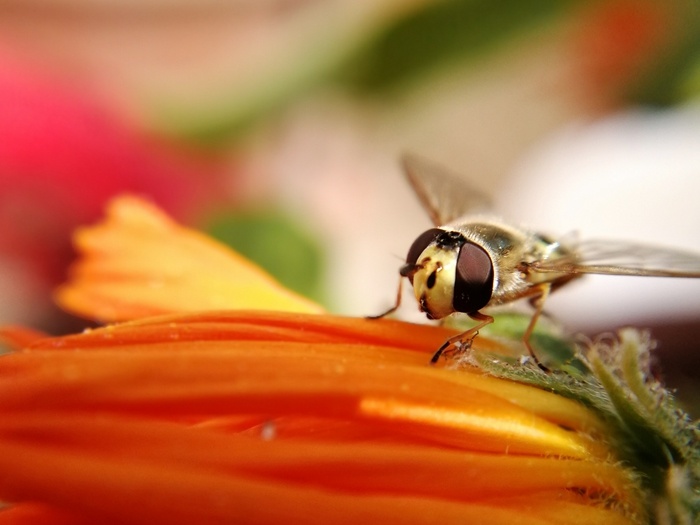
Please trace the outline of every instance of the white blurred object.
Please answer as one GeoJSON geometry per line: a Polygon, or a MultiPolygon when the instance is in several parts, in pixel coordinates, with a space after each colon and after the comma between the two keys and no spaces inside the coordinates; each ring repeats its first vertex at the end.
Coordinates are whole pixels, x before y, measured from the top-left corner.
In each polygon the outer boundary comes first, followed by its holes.
{"type": "MultiPolygon", "coordinates": [[[[271,192],[277,192],[276,199],[322,236],[327,258],[328,273],[326,284],[333,312],[360,316],[380,313],[393,305],[399,276],[398,271],[415,236],[430,227],[430,222],[400,174],[399,153],[395,146],[376,133],[376,119],[356,106],[335,99],[328,102],[316,99],[311,107],[302,108],[273,134],[262,139],[260,148],[250,155],[244,172],[250,179],[246,192],[261,195],[261,200],[271,192]]],[[[401,313],[401,317],[422,319],[414,300],[407,296],[407,307],[401,313]]]]}
{"type": "MultiPolygon", "coordinates": [[[[700,107],[691,106],[662,112],[628,112],[598,122],[568,127],[532,152],[495,193],[498,211],[534,229],[556,235],[566,235],[576,231],[581,239],[598,238],[618,239],[686,249],[700,253],[700,107]]],[[[605,276],[588,276],[557,292],[548,302],[546,309],[574,328],[606,328],[628,323],[658,323],[672,320],[683,321],[700,318],[700,279],[683,279],[605,276]]]]}

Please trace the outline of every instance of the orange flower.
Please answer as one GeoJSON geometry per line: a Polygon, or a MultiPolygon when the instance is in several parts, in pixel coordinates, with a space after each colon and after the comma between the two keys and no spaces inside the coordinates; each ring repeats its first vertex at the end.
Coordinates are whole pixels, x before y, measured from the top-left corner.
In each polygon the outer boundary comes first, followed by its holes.
{"type": "MultiPolygon", "coordinates": [[[[583,405],[542,390],[485,375],[477,370],[436,368],[427,364],[431,354],[451,332],[445,329],[387,320],[373,321],[307,313],[318,308],[276,285],[246,262],[238,262],[209,240],[173,224],[148,206],[131,199],[117,202],[107,223],[77,236],[87,254],[73,281],[58,296],[74,310],[112,319],[136,318],[139,312],[180,312],[134,320],[56,339],[9,327],[2,332],[14,351],[0,358],[0,499],[10,504],[0,515],[0,523],[45,524],[342,523],[629,524],[644,518],[635,476],[621,466],[605,442],[606,426],[583,405]],[[225,292],[237,310],[199,312],[216,280],[226,280],[225,292]],[[140,288],[134,282],[154,280],[160,263],[165,270],[157,289],[140,288]],[[169,225],[161,230],[124,228],[133,223],[169,225]],[[275,309],[283,305],[288,312],[249,309],[261,306],[261,296],[275,309]],[[207,274],[194,274],[214,264],[207,274]],[[204,264],[195,262],[204,251],[204,264]]],[[[498,343],[481,337],[476,340],[475,351],[498,351],[498,343]]]]}

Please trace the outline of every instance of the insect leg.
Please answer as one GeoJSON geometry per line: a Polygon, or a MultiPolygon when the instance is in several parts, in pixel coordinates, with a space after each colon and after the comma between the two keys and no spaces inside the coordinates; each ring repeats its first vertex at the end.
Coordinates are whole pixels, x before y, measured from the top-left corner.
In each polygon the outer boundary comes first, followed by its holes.
{"type": "Polygon", "coordinates": [[[530,343],[530,339],[537,322],[543,311],[544,304],[551,290],[551,283],[543,283],[536,286],[539,291],[539,293],[530,299],[530,303],[535,309],[527,328],[523,336],[523,341],[530,355],[539,368],[545,371],[549,371],[548,368],[543,365],[537,357],[530,343]]]}
{"type": "Polygon", "coordinates": [[[403,276],[401,276],[399,280],[396,299],[394,305],[386,311],[378,315],[368,316],[365,318],[374,320],[375,319],[379,319],[384,317],[394,312],[400,307],[402,296],[403,276]]]}
{"type": "Polygon", "coordinates": [[[435,353],[431,359],[431,364],[435,364],[439,359],[443,352],[450,347],[458,344],[463,345],[470,344],[477,335],[480,329],[494,321],[493,317],[477,312],[467,314],[471,319],[481,322],[474,327],[462,333],[447,339],[439,349],[435,353]]]}

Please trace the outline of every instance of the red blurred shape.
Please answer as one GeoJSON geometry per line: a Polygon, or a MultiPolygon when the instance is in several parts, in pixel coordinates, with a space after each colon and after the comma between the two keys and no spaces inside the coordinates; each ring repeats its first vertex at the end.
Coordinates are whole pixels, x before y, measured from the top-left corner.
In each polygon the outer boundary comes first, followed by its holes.
{"type": "Polygon", "coordinates": [[[58,78],[21,62],[0,49],[0,270],[8,268],[2,261],[10,261],[10,267],[22,269],[24,281],[47,289],[61,279],[71,257],[70,234],[76,226],[94,221],[100,214],[106,201],[116,194],[127,192],[146,195],[176,217],[186,220],[204,206],[221,197],[221,163],[180,144],[168,143],[162,138],[153,137],[129,124],[124,117],[101,102],[96,94],[63,78],[58,78]]]}

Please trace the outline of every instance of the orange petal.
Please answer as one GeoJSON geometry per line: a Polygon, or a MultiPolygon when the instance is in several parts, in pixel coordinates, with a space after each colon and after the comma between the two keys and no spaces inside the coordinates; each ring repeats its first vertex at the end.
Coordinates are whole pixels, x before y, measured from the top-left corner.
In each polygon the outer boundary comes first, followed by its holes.
{"type": "Polygon", "coordinates": [[[322,310],[318,305],[284,288],[257,266],[205,235],[177,224],[154,205],[132,196],[123,196],[113,200],[102,223],[78,231],[73,239],[82,257],[73,267],[70,281],[56,291],[56,299],[60,306],[73,313],[103,321],[122,321],[157,314],[222,309],[262,309],[316,313],[322,310]]]}
{"type": "Polygon", "coordinates": [[[10,350],[18,350],[31,345],[32,343],[48,339],[48,337],[45,333],[24,327],[16,326],[0,326],[0,343],[6,344],[10,350]]]}
{"type": "MultiPolygon", "coordinates": [[[[559,424],[568,408],[576,415],[576,404],[547,392],[482,375],[475,370],[453,370],[426,365],[431,353],[449,331],[394,321],[375,321],[309,314],[236,311],[198,313],[143,319],[71,336],[32,341],[29,348],[0,357],[0,497],[27,511],[29,502],[42,502],[41,512],[59,525],[63,511],[81,523],[305,523],[435,523],[469,522],[489,524],[630,524],[626,516],[638,514],[637,493],[628,473],[614,459],[598,435],[578,431],[573,414],[567,430],[559,424]]],[[[495,345],[486,338],[478,338],[474,347],[495,345]]]]}
{"type": "Polygon", "coordinates": [[[623,471],[613,463],[570,460],[553,457],[530,457],[477,453],[421,446],[371,442],[347,443],[272,439],[267,441],[251,437],[232,435],[170,423],[106,414],[62,414],[38,412],[0,419],[0,432],[4,441],[54,449],[60,454],[81,454],[88,457],[123,457],[134,463],[157,462],[164,468],[186,468],[262,478],[281,483],[320,486],[335,490],[381,494],[393,493],[465,502],[507,497],[529,496],[534,499],[545,492],[564,500],[571,491],[610,501],[629,501],[633,487],[623,471]]]}
{"type": "MultiPolygon", "coordinates": [[[[261,343],[265,342],[342,343],[324,348],[330,357],[334,351],[338,360],[362,358],[385,364],[415,365],[414,374],[436,375],[466,388],[481,390],[502,398],[561,426],[597,436],[607,430],[600,420],[578,403],[535,388],[513,382],[495,381],[490,377],[479,374],[445,370],[427,365],[432,354],[454,331],[446,328],[413,324],[387,319],[373,320],[323,315],[241,310],[225,312],[199,312],[191,314],[142,319],[117,326],[109,326],[75,335],[37,340],[31,345],[30,350],[85,350],[116,349],[120,351],[145,350],[170,352],[173,348],[169,342],[184,343],[191,340],[194,348],[200,348],[204,341],[236,341],[238,349],[243,341],[261,343]]],[[[478,337],[474,344],[475,351],[499,352],[499,346],[497,342],[486,337],[478,337]]],[[[292,344],[286,351],[288,357],[294,349],[292,344]]]]}
{"type": "MultiPolygon", "coordinates": [[[[89,348],[93,350],[112,347],[128,348],[132,345],[145,345],[170,341],[199,341],[222,340],[249,341],[295,341],[311,343],[328,342],[353,343],[360,352],[364,345],[400,348],[404,359],[412,360],[412,351],[421,353],[419,358],[423,364],[427,364],[430,357],[446,338],[455,334],[455,330],[425,325],[413,324],[387,319],[375,320],[328,315],[312,315],[292,312],[235,310],[231,311],[210,311],[145,318],[117,325],[112,325],[78,334],[33,341],[30,349],[64,349],[89,348]]],[[[484,350],[494,351],[499,348],[498,344],[488,338],[479,337],[474,346],[484,350]]]]}
{"type": "Polygon", "coordinates": [[[30,502],[19,504],[0,510],[0,525],[89,525],[89,521],[48,506],[47,505],[30,502]]]}
{"type": "MultiPolygon", "coordinates": [[[[510,382],[488,378],[494,387],[484,389],[485,378],[478,373],[426,367],[429,352],[422,354],[396,347],[404,341],[428,343],[421,350],[432,350],[445,334],[444,330],[392,321],[373,321],[317,315],[259,313],[231,312],[139,321],[37,343],[28,351],[0,359],[0,372],[7,379],[0,384],[0,409],[12,410],[22,407],[71,410],[102,409],[157,415],[177,414],[188,416],[205,413],[212,417],[269,412],[271,406],[279,417],[290,414],[342,418],[386,427],[390,433],[411,439],[497,452],[552,454],[581,458],[607,454],[596,442],[561,428],[558,421],[550,422],[532,409],[511,402],[510,382]],[[259,333],[251,337],[242,336],[241,320],[245,328],[259,324],[259,333]],[[219,320],[205,332],[206,324],[191,320],[219,320]],[[482,388],[471,387],[467,378],[472,377],[482,388]],[[187,329],[196,327],[194,338],[187,329]],[[275,334],[275,323],[283,335],[275,334]],[[501,384],[506,395],[499,394],[501,384]]],[[[530,399],[543,405],[562,404],[562,408],[548,411],[560,413],[575,403],[544,392],[530,399]]]]}
{"type": "Polygon", "coordinates": [[[576,524],[629,523],[619,512],[595,507],[601,496],[611,501],[628,498],[626,483],[616,466],[546,458],[521,458],[504,455],[480,455],[418,447],[394,447],[366,442],[349,448],[336,444],[311,444],[244,439],[175,425],[99,414],[62,417],[56,413],[23,414],[0,421],[0,470],[0,494],[13,501],[42,501],[103,523],[187,523],[186,519],[199,523],[277,523],[281,520],[309,523],[354,523],[360,518],[402,523],[443,523],[459,522],[540,524],[563,521],[576,524]]]}

